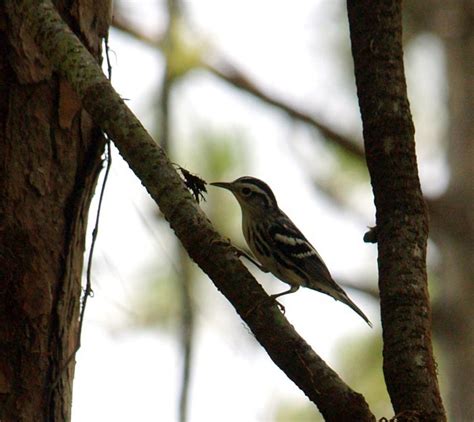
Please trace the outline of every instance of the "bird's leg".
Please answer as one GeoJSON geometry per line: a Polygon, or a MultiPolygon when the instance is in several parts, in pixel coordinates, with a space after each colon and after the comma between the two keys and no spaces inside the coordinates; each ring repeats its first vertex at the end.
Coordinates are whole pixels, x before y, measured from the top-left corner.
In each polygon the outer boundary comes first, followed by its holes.
{"type": "MultiPolygon", "coordinates": [[[[225,246],[229,246],[233,248],[238,258],[239,257],[243,256],[251,262],[263,272],[266,273],[271,272],[259,263],[251,256],[243,250],[233,245],[229,239],[228,239],[211,242],[214,244],[222,244],[225,246]]],[[[284,315],[286,311],[284,306],[276,300],[276,297],[286,294],[292,293],[298,290],[299,286],[292,286],[289,290],[278,294],[269,296],[268,300],[264,300],[256,303],[247,313],[247,315],[254,311],[257,307],[261,306],[264,302],[271,301],[275,303],[279,308],[284,315]]]]}
{"type": "MultiPolygon", "coordinates": [[[[284,295],[289,294],[296,292],[299,288],[301,286],[296,285],[292,285],[290,289],[277,294],[272,295],[269,297],[276,301],[278,303],[276,300],[276,298],[277,298],[284,295]]],[[[280,304],[279,306],[281,306],[280,304]]]]}
{"type": "Polygon", "coordinates": [[[279,308],[283,315],[285,315],[286,311],[286,309],[284,305],[279,302],[271,296],[270,295],[270,299],[274,301],[274,302],[279,308]]]}
{"type": "Polygon", "coordinates": [[[257,301],[247,312],[245,316],[247,316],[253,312],[261,306],[265,304],[271,304],[275,303],[279,308],[284,315],[286,311],[284,306],[276,300],[271,296],[268,296],[267,298],[257,301]]]}
{"type": "Polygon", "coordinates": [[[296,292],[299,288],[301,286],[296,285],[292,285],[291,288],[280,293],[272,295],[269,296],[270,300],[274,301],[280,309],[281,310],[284,315],[285,313],[285,307],[278,301],[275,299],[277,298],[284,295],[289,294],[296,292]]]}
{"type": "Polygon", "coordinates": [[[277,294],[271,295],[267,298],[263,300],[259,301],[248,311],[247,315],[254,311],[257,308],[265,303],[271,302],[276,304],[279,308],[282,313],[285,314],[286,310],[284,305],[283,305],[278,301],[275,299],[278,297],[288,294],[296,292],[299,288],[301,286],[293,285],[291,288],[283,292],[277,294]]]}
{"type": "Polygon", "coordinates": [[[234,246],[235,249],[238,257],[242,256],[249,260],[251,262],[262,271],[262,272],[267,273],[270,271],[264,267],[259,263],[256,260],[243,250],[234,246]]]}
{"type": "Polygon", "coordinates": [[[251,262],[257,267],[258,267],[261,272],[267,273],[270,271],[264,267],[259,263],[251,256],[248,253],[232,244],[231,240],[226,238],[227,239],[221,239],[212,241],[211,244],[214,245],[218,245],[229,246],[234,250],[237,257],[241,257],[242,256],[249,260],[251,262]]]}

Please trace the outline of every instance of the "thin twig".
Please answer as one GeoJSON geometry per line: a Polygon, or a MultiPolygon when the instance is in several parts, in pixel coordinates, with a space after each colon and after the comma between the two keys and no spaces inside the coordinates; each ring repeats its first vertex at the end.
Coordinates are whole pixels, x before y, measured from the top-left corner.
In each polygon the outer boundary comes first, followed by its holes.
{"type": "MultiPolygon", "coordinates": [[[[104,136],[107,138],[105,159],[106,165],[103,182],[100,190],[99,199],[94,228],[92,234],[91,246],[89,251],[86,275],[86,286],[83,293],[79,323],[77,343],[75,354],[80,347],[81,343],[81,337],[83,324],[88,297],[93,295],[91,275],[92,271],[92,262],[96,243],[98,234],[99,224],[105,190],[112,163],[111,141],[104,131],[104,136]]],[[[109,52],[108,38],[105,39],[106,53],[106,57],[108,68],[108,79],[111,80],[112,74],[112,69],[110,61],[109,52]]]]}
{"type": "MultiPolygon", "coordinates": [[[[81,346],[81,338],[86,306],[88,297],[93,295],[91,278],[92,266],[92,260],[98,232],[100,215],[104,196],[105,188],[109,174],[112,162],[111,147],[111,143],[109,138],[104,131],[103,135],[107,140],[105,145],[106,149],[106,154],[105,158],[106,166],[103,183],[102,183],[94,228],[92,234],[91,246],[88,257],[86,276],[86,284],[81,301],[81,307],[75,347],[73,351],[68,357],[58,372],[57,376],[51,384],[50,389],[50,396],[59,382],[64,372],[76,355],[81,346]]],[[[109,80],[111,79],[112,69],[109,54],[108,37],[104,39],[106,52],[106,57],[108,68],[108,74],[109,80]]]]}
{"type": "MultiPolygon", "coordinates": [[[[364,159],[364,152],[361,146],[357,141],[343,135],[303,111],[298,110],[281,100],[274,97],[260,88],[246,75],[234,65],[227,60],[220,54],[218,59],[214,60],[219,64],[215,65],[203,59],[201,67],[223,80],[237,88],[242,90],[283,111],[293,118],[303,122],[316,129],[328,140],[333,142],[347,152],[359,159],[364,159]]],[[[145,43],[154,48],[162,48],[163,39],[157,39],[137,30],[120,14],[115,14],[113,24],[115,28],[124,32],[140,41],[145,43]]]]}

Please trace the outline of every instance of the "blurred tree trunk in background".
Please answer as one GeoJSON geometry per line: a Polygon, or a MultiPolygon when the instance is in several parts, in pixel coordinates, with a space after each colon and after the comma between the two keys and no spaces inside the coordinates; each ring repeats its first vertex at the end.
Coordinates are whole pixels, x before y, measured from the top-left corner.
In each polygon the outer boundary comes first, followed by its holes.
{"type": "MultiPolygon", "coordinates": [[[[51,71],[49,64],[43,61],[28,31],[13,10],[6,10],[2,2],[0,6],[0,92],[0,379],[0,418],[2,422],[19,421],[65,421],[70,419],[74,358],[65,369],[65,364],[76,348],[84,245],[88,210],[100,168],[104,142],[101,132],[93,125],[91,117],[82,109],[80,101],[67,83],[51,71]]],[[[82,0],[70,3],[62,0],[56,2],[59,11],[96,57],[100,59],[102,38],[107,35],[109,18],[108,0],[92,2],[82,0]]]]}
{"type": "Polygon", "coordinates": [[[449,100],[447,109],[449,126],[446,136],[446,150],[450,173],[449,186],[445,193],[434,201],[430,210],[432,235],[441,252],[442,261],[440,277],[441,283],[439,294],[439,301],[435,306],[436,311],[435,327],[443,349],[448,373],[450,414],[451,418],[456,421],[474,421],[474,306],[474,215],[473,211],[474,195],[474,2],[470,0],[426,0],[422,2],[410,2],[409,11],[418,31],[430,31],[437,35],[444,45],[449,100]]]}
{"type": "MultiPolygon", "coordinates": [[[[178,306],[179,312],[177,333],[181,356],[181,374],[178,404],[178,421],[183,422],[188,421],[189,399],[193,366],[195,319],[195,311],[193,301],[193,285],[194,281],[192,271],[192,263],[185,249],[176,239],[174,245],[178,271],[176,285],[178,292],[178,306]]],[[[173,156],[174,137],[172,132],[171,97],[176,76],[173,67],[170,62],[171,57],[176,60],[178,48],[175,37],[179,34],[178,25],[181,18],[181,3],[177,0],[167,0],[164,5],[168,20],[166,28],[163,32],[164,70],[161,86],[158,90],[156,101],[157,105],[156,109],[158,116],[156,120],[156,137],[159,141],[161,147],[169,156],[173,156]]]]}

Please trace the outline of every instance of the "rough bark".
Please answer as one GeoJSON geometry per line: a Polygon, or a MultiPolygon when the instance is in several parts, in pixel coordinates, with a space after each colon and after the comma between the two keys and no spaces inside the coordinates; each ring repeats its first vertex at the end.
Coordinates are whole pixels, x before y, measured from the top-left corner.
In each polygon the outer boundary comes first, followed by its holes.
{"type": "Polygon", "coordinates": [[[439,391],[431,340],[431,312],[427,288],[426,251],[428,232],[428,220],[419,182],[415,150],[414,131],[407,95],[403,64],[401,14],[401,0],[389,0],[375,2],[368,0],[348,0],[348,14],[358,96],[362,119],[367,162],[371,178],[376,208],[379,280],[384,347],[383,351],[385,380],[392,403],[399,420],[408,420],[411,416],[424,421],[445,421],[445,415],[439,391]]]}
{"type": "Polygon", "coordinates": [[[28,25],[36,43],[56,70],[69,81],[94,119],[111,137],[123,156],[157,203],[191,257],[210,277],[217,287],[233,305],[273,360],[304,392],[318,407],[328,421],[342,421],[347,420],[370,421],[374,420],[363,397],[349,388],[321,359],[294,330],[275,305],[254,306],[265,301],[269,298],[236,257],[234,251],[213,229],[210,223],[187,191],[168,158],[146,132],[142,126],[111,87],[92,58],[59,18],[49,1],[19,0],[9,0],[10,12],[21,16],[28,25]]]}
{"type": "MultiPolygon", "coordinates": [[[[101,133],[81,106],[80,100],[65,80],[52,71],[51,67],[41,56],[40,50],[31,41],[28,26],[14,15],[6,15],[3,2],[0,6],[0,137],[0,416],[1,422],[20,421],[69,421],[72,396],[73,363],[64,371],[60,370],[75,348],[79,305],[81,290],[81,275],[88,208],[100,166],[100,157],[103,144],[101,133]]],[[[99,28],[90,26],[91,20],[103,21],[90,2],[76,2],[73,9],[66,11],[64,2],[58,2],[61,10],[87,43],[91,52],[98,55],[100,50],[99,28]]]]}

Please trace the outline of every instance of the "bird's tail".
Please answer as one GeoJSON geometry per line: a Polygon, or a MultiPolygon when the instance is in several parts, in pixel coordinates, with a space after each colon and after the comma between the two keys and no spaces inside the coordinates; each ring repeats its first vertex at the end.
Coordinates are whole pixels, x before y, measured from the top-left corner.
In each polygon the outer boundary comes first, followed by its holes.
{"type": "Polygon", "coordinates": [[[336,300],[338,300],[342,302],[348,306],[353,310],[372,328],[373,326],[369,319],[368,318],[356,304],[342,291],[343,292],[338,292],[338,294],[333,296],[336,300]]]}

